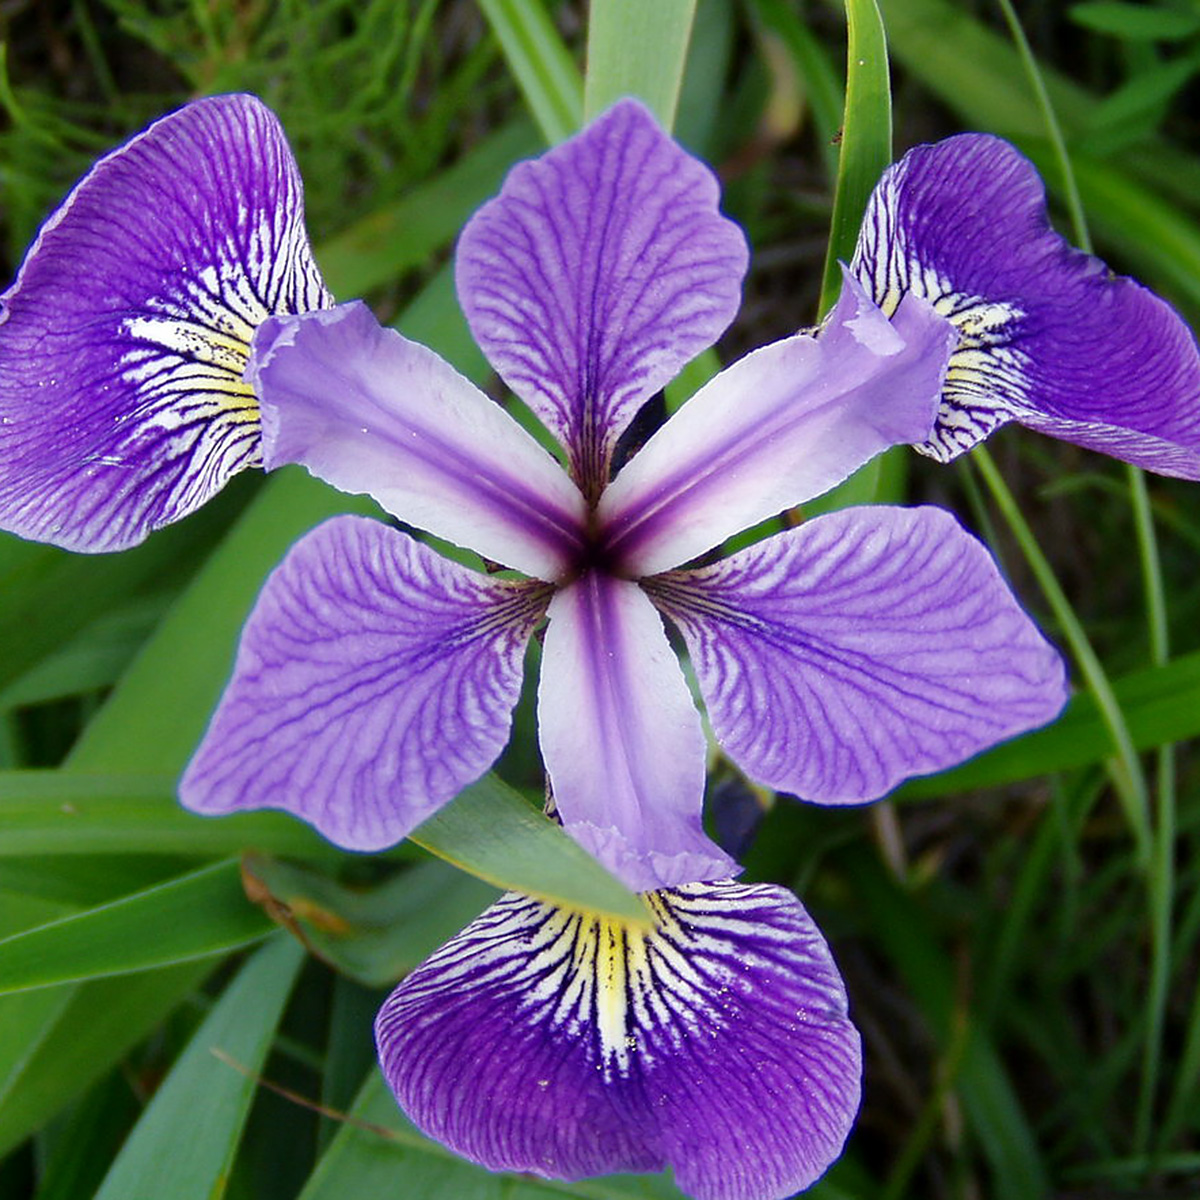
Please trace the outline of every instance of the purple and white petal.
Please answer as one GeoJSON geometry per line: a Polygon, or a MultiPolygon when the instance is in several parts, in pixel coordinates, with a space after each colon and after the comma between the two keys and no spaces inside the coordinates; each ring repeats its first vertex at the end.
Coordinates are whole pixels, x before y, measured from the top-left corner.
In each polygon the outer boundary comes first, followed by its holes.
{"type": "Polygon", "coordinates": [[[673,1170],[680,1189],[699,1200],[779,1200],[813,1183],[839,1154],[859,1106],[861,1042],[848,1017],[844,987],[821,934],[797,900],[780,887],[718,882],[651,894],[656,927],[648,933],[509,893],[411,974],[386,1001],[375,1023],[381,1065],[400,1105],[421,1130],[481,1165],[568,1180],[617,1171],[673,1170]]]}
{"type": "Polygon", "coordinates": [[[326,838],[349,850],[377,850],[392,845],[489,768],[508,741],[512,709],[519,695],[525,646],[546,605],[545,585],[491,580],[444,559],[410,537],[374,521],[348,516],[331,519],[300,540],[269,578],[245,626],[231,681],[180,786],[180,800],[193,811],[214,815],[264,807],[283,809],[311,822],[326,838]]]}
{"type": "Polygon", "coordinates": [[[943,510],[859,507],[821,516],[700,570],[674,572],[643,583],[653,599],[683,632],[716,738],[752,780],[807,800],[832,804],[875,800],[907,777],[943,770],[994,744],[1052,720],[1067,700],[1062,661],[1017,603],[984,547],[943,510]]]}
{"type": "Polygon", "coordinates": [[[1114,276],[1101,261],[1069,246],[1048,223],[1043,186],[1033,165],[1008,143],[986,134],[964,134],[914,149],[884,174],[869,203],[852,268],[884,310],[892,313],[904,295],[920,295],[956,325],[960,340],[950,363],[935,435],[918,449],[948,462],[1009,419],[1164,474],[1200,479],[1200,359],[1192,333],[1169,305],[1130,278],[1114,276]]]}
{"type": "Polygon", "coordinates": [[[738,308],[748,252],[741,230],[718,212],[719,188],[713,172],[674,143],[639,102],[624,99],[563,145],[511,171],[499,196],[481,208],[465,228],[456,250],[459,298],[478,344],[510,388],[529,404],[567,449],[575,477],[593,498],[607,481],[610,457],[617,438],[646,399],[672,379],[686,362],[713,343],[729,324],[738,308]]]}
{"type": "Polygon", "coordinates": [[[954,330],[919,298],[906,297],[890,322],[849,276],[835,310],[820,336],[800,335],[758,349],[719,374],[685,404],[624,468],[602,498],[598,511],[607,553],[618,572],[637,576],[662,571],[683,563],[759,521],[825,492],[890,445],[924,439],[930,431],[954,330]]]}
{"type": "Polygon", "coordinates": [[[638,891],[735,874],[737,865],[704,834],[701,821],[706,749],[700,718],[657,612],[636,584],[591,571],[556,594],[550,604],[538,696],[538,716],[542,754],[565,829],[630,888],[638,891]]]}
{"type": "Polygon", "coordinates": [[[511,567],[551,581],[569,569],[582,546],[586,507],[583,497],[555,459],[496,404],[434,352],[380,325],[363,302],[352,302],[327,311],[267,322],[257,335],[248,375],[262,398],[264,459],[269,469],[291,462],[302,463],[314,474],[344,491],[370,494],[389,512],[405,521],[511,567]]]}
{"type": "Polygon", "coordinates": [[[314,263],[304,227],[301,179],[275,115],[251,95],[228,95],[197,101],[162,119],[97,163],[44,225],[12,286],[0,298],[0,528],[81,551],[121,550],[202,505],[238,470],[261,464],[258,410],[252,389],[242,378],[253,330],[270,314],[313,310],[331,303],[314,263]]]}

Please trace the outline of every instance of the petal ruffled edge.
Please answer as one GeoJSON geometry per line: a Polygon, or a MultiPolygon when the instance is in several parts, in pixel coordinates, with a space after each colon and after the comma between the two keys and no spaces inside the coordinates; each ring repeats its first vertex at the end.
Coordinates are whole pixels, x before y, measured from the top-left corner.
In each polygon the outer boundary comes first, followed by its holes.
{"type": "Polygon", "coordinates": [[[421,1130],[481,1165],[568,1180],[615,1171],[673,1169],[680,1187],[698,1200],[777,1200],[813,1183],[839,1154],[858,1109],[861,1069],[860,1040],[846,1013],[846,994],[824,940],[798,901],[782,888],[724,881],[653,893],[649,898],[658,924],[649,934],[509,893],[411,974],[385,1002],[375,1026],[382,1068],[402,1108],[421,1130]]]}
{"type": "Polygon", "coordinates": [[[688,361],[715,341],[736,315],[749,254],[742,231],[718,212],[719,186],[711,170],[677,146],[640,102],[626,99],[606,111],[580,133],[544,155],[512,169],[499,195],[476,212],[459,239],[456,262],[459,298],[476,340],[501,377],[542,419],[567,450],[576,481],[593,499],[607,481],[612,448],[640,406],[688,361]]]}

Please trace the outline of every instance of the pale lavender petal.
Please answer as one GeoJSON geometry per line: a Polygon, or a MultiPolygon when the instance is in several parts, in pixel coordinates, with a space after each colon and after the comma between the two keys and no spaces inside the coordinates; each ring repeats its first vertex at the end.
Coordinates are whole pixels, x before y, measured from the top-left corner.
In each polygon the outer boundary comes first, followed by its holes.
{"type": "Polygon", "coordinates": [[[602,498],[598,511],[613,569],[633,575],[653,574],[685,562],[753,524],[828,490],[889,445],[923,439],[930,431],[954,330],[921,300],[906,297],[890,323],[854,281],[848,278],[835,311],[820,336],[801,335],[761,348],[722,372],[683,406],[621,472],[602,498]]]}
{"type": "Polygon", "coordinates": [[[301,181],[282,129],[273,114],[251,95],[229,95],[198,101],[162,119],[96,164],[43,227],[14,283],[0,299],[0,528],[81,551],[117,550],[141,541],[150,531],[184,516],[208,500],[236,471],[261,463],[258,413],[253,391],[241,378],[254,328],[270,314],[318,309],[331,302],[313,262],[304,227],[301,181]]]}
{"type": "Polygon", "coordinates": [[[861,1070],[860,1039],[847,1016],[845,991],[823,938],[798,901],[781,887],[718,882],[651,894],[657,928],[646,934],[611,921],[507,894],[408,977],[384,1004],[375,1026],[382,1068],[401,1106],[420,1129],[479,1164],[562,1179],[671,1167],[682,1190],[697,1200],[779,1200],[814,1182],[839,1154],[858,1108],[861,1070]]]}
{"type": "Polygon", "coordinates": [[[267,322],[256,337],[249,375],[262,397],[264,457],[268,469],[294,461],[343,491],[370,494],[388,511],[408,523],[472,549],[493,560],[551,581],[570,569],[582,546],[587,505],[558,462],[495,403],[431,350],[379,325],[365,304],[354,302],[328,311],[267,322]]]}
{"type": "Polygon", "coordinates": [[[1008,143],[988,135],[966,134],[912,150],[882,177],[868,208],[852,268],[887,313],[907,294],[922,296],[955,324],[961,338],[950,365],[934,437],[918,448],[943,462],[952,459],[1009,419],[1168,475],[1200,479],[1200,358],[1191,332],[1170,306],[1130,278],[1114,276],[1101,261],[1070,247],[1049,225],[1042,184],[1033,165],[1008,143]]]}
{"type": "Polygon", "coordinates": [[[567,448],[576,478],[593,497],[605,483],[613,444],[643,402],[676,375],[681,366],[715,341],[735,316],[748,254],[739,228],[718,214],[719,185],[710,170],[673,143],[642,105],[627,99],[614,106],[575,137],[536,160],[519,165],[510,174],[499,196],[479,210],[464,230],[456,253],[459,297],[477,342],[508,385],[527,402],[567,448]]]}
{"type": "Polygon", "coordinates": [[[556,594],[550,605],[538,697],[539,740],[559,813],[567,831],[634,891],[735,874],[737,866],[704,834],[701,817],[705,772],[705,744],[699,716],[658,614],[636,584],[591,571],[556,594]]]}
{"type": "Polygon", "coordinates": [[[1067,699],[1062,661],[1015,601],[986,550],[941,509],[860,507],[821,516],[700,570],[675,572],[644,582],[652,597],[682,630],[717,739],[752,780],[821,803],[855,803],[878,798],[908,776],[940,771],[992,745],[1053,719],[1067,699]]]}
{"type": "Polygon", "coordinates": [[[349,850],[376,850],[392,845],[490,767],[508,740],[512,709],[519,695],[525,646],[546,605],[545,585],[492,580],[450,562],[397,530],[362,518],[339,516],[302,538],[269,578],[243,632],[233,677],[180,786],[180,798],[189,809],[212,815],[266,807],[286,810],[310,822],[326,837],[349,850]]]}

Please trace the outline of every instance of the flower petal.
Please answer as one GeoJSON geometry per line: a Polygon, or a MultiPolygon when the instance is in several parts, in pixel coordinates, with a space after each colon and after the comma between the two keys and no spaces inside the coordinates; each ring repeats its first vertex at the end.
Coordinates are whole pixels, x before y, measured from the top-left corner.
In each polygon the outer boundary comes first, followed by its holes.
{"type": "Polygon", "coordinates": [[[698,1200],[777,1200],[811,1184],[838,1155],[858,1107],[861,1067],[859,1037],[847,1016],[845,991],[823,938],[796,898],[780,887],[719,882],[650,895],[658,925],[647,933],[508,893],[407,978],[385,1003],[375,1025],[382,1068],[403,1110],[428,1134],[481,1165],[567,1179],[616,1171],[673,1169],[680,1188],[698,1200]]]}
{"type": "Polygon", "coordinates": [[[187,515],[218,491],[233,473],[260,463],[257,403],[242,374],[254,328],[270,314],[311,310],[331,303],[312,258],[304,228],[301,181],[281,127],[273,114],[251,95],[228,95],[197,101],[166,117],[97,163],[43,227],[16,280],[0,301],[0,527],[83,552],[115,550],[140,542],[150,531],[187,515]]]}
{"type": "Polygon", "coordinates": [[[823,804],[875,800],[909,775],[937,772],[1000,741],[1052,720],[1066,700],[1062,662],[1014,599],[985,549],[942,510],[859,507],[821,516],[704,569],[672,573],[644,583],[652,598],[682,630],[717,739],[754,781],[823,804]]]}
{"type": "Polygon", "coordinates": [[[725,370],[690,399],[625,467],[602,498],[598,511],[614,570],[633,575],[651,574],[681,564],[761,520],[825,492],[889,445],[923,439],[930,429],[954,330],[919,299],[906,298],[890,323],[855,282],[848,277],[838,304],[821,336],[799,335],[757,350],[725,370]]]}
{"type": "Polygon", "coordinates": [[[681,366],[716,340],[735,316],[748,255],[741,229],[718,214],[719,187],[711,171],[672,142],[641,104],[628,99],[615,105],[575,137],[540,158],[514,167],[498,197],[482,207],[463,231],[456,254],[459,297],[477,342],[506,383],[540,416],[567,449],[575,477],[593,497],[606,481],[614,442],[644,401],[676,375],[681,366]]]}
{"type": "Polygon", "coordinates": [[[550,604],[538,698],[540,741],[557,808],[567,831],[631,889],[640,890],[732,875],[737,867],[703,832],[701,817],[705,770],[705,745],[699,716],[658,614],[636,584],[592,572],[556,593],[550,604]]]}
{"type": "Polygon", "coordinates": [[[368,493],[394,516],[500,562],[548,580],[568,570],[581,545],[587,510],[582,496],[556,461],[502,409],[431,350],[379,325],[365,304],[354,302],[328,311],[267,322],[258,333],[248,374],[262,397],[264,458],[268,469],[290,462],[300,462],[316,475],[344,491],[368,493]]]}
{"type": "Polygon", "coordinates": [[[310,822],[331,841],[350,850],[376,850],[393,844],[487,770],[507,742],[512,709],[520,693],[524,648],[545,607],[546,587],[490,580],[440,557],[402,533],[367,519],[339,516],[302,538],[269,578],[243,632],[232,679],[180,787],[181,801],[195,811],[213,815],[263,807],[284,809],[310,822]]]}
{"type": "Polygon", "coordinates": [[[884,175],[869,204],[852,268],[889,314],[905,294],[922,296],[955,324],[961,339],[951,360],[934,437],[918,449],[948,462],[1009,419],[1168,475],[1200,479],[1200,359],[1191,332],[1170,306],[1133,280],[1114,276],[1101,261],[1070,247],[1049,225],[1042,184],[1033,165],[1008,143],[989,135],[966,134],[914,149],[884,175]]]}

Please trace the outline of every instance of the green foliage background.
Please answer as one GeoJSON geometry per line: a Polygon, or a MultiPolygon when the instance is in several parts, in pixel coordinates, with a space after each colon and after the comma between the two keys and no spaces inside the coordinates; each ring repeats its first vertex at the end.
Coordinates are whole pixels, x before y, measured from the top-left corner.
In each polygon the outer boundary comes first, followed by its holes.
{"type": "MultiPolygon", "coordinates": [[[[404,1124],[373,1069],[370,1020],[387,987],[507,885],[636,916],[638,903],[531,812],[539,789],[531,704],[499,769],[397,851],[373,859],[339,854],[297,823],[270,813],[208,822],[179,810],[172,789],[226,675],[239,624],[263,577],[293,539],[322,517],[357,503],[290,472],[240,481],[204,512],[121,557],[87,558],[0,539],[0,1200],[251,1200],[393,1196],[529,1200],[553,1194],[615,1200],[677,1196],[667,1179],[627,1177],[567,1185],[490,1175],[460,1162],[404,1124]]],[[[94,156],[191,95],[254,90],[282,115],[307,181],[310,228],[330,284],[342,299],[366,293],[380,314],[488,383],[455,304],[447,268],[455,232],[508,168],[627,88],[676,113],[676,133],[722,172],[728,213],[745,226],[755,253],[742,316],[718,350],[722,360],[813,321],[822,303],[830,228],[842,256],[894,130],[895,150],[969,127],[1014,139],[1044,170],[1061,226],[1169,297],[1193,324],[1200,315],[1200,161],[1192,109],[1200,63],[1200,9],[1194,0],[1024,5],[1025,52],[1004,2],[879,0],[893,66],[889,82],[872,0],[849,3],[856,45],[847,82],[846,15],[835,0],[697,0],[690,39],[691,0],[664,0],[634,37],[630,0],[554,3],[543,0],[18,0],[0,8],[0,275],[10,278],[39,223],[94,156]]],[[[1200,512],[1195,485],[1142,477],[1109,460],[1011,428],[953,470],[894,456],[838,500],[873,497],[945,503],[990,542],[1026,603],[1072,659],[1078,694],[1064,720],[858,812],[773,803],[749,857],[748,876],[793,886],[826,931],[845,974],[868,1053],[864,1109],[844,1158],[810,1194],[823,1200],[1190,1194],[1200,1176],[1200,789],[1193,740],[1200,730],[1200,512]]],[[[668,395],[675,404],[717,364],[708,355],[668,395]]]]}

